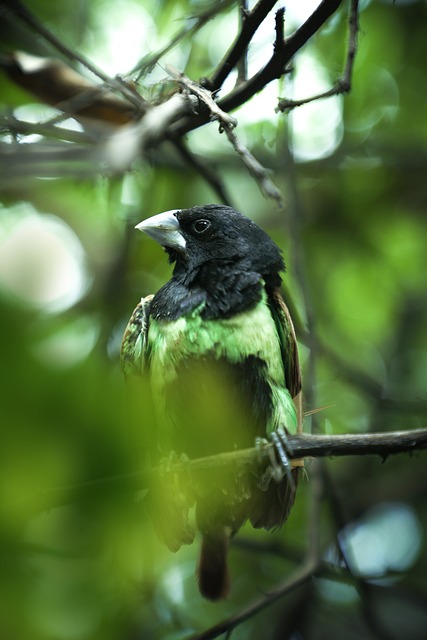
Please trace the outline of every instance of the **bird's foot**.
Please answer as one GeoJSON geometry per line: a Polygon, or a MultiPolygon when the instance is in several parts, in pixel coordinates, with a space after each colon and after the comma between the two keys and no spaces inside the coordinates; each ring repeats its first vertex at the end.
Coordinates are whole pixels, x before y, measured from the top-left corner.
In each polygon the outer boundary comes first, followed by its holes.
{"type": "Polygon", "coordinates": [[[259,453],[259,458],[263,458],[264,451],[267,450],[270,461],[261,479],[260,486],[261,490],[266,490],[272,480],[277,483],[281,482],[285,475],[291,488],[294,488],[295,484],[292,474],[292,468],[287,453],[292,456],[293,452],[288,440],[285,429],[280,428],[271,433],[268,439],[262,438],[256,438],[255,445],[259,453]]]}
{"type": "Polygon", "coordinates": [[[179,485],[184,488],[191,484],[191,469],[189,464],[190,460],[188,456],[183,453],[179,455],[174,451],[171,451],[168,455],[160,459],[158,465],[161,477],[171,477],[176,484],[179,480],[179,485]]]}

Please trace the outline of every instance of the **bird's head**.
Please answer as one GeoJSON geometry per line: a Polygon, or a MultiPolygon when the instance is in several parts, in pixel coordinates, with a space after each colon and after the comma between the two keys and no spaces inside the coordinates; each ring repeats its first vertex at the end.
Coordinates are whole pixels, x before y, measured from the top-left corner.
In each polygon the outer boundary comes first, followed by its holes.
{"type": "Polygon", "coordinates": [[[226,264],[237,264],[266,278],[276,275],[285,268],[280,249],[258,225],[231,207],[217,204],[210,204],[186,209],[166,211],[140,222],[136,228],[146,233],[164,247],[171,261],[186,269],[197,270],[207,263],[226,264]]]}

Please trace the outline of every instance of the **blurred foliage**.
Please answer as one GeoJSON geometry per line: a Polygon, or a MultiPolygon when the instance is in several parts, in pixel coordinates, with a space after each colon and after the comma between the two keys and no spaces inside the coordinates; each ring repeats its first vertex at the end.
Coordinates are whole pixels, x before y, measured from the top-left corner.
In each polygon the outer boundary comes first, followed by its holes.
{"type": "MultiPolygon", "coordinates": [[[[21,179],[3,187],[0,223],[1,446],[0,458],[0,636],[11,640],[181,638],[214,624],[283,580],[300,560],[307,545],[310,464],[287,527],[273,534],[244,529],[231,549],[233,588],[230,601],[215,605],[200,600],[194,578],[197,544],[172,554],[157,541],[147,518],[142,488],[94,481],[124,475],[132,466],[132,445],[126,436],[126,406],[117,355],[124,326],[139,298],[157,290],[171,273],[160,248],[132,231],[138,220],[163,210],[216,201],[212,188],[167,147],[149,162],[141,161],[130,174],[109,180],[102,178],[21,179]],[[79,273],[80,281],[70,280],[71,266],[79,273]],[[37,229],[51,230],[40,239],[37,229]],[[63,245],[52,244],[52,233],[63,245]]],[[[276,96],[291,93],[309,62],[331,85],[340,73],[344,54],[346,15],[344,6],[296,59],[294,74],[238,110],[239,135],[268,168],[287,199],[286,211],[278,213],[262,195],[214,124],[190,134],[192,149],[218,170],[236,208],[258,221],[284,249],[288,270],[285,281],[301,337],[313,315],[319,343],[313,399],[315,406],[334,405],[316,416],[319,429],[334,433],[393,430],[427,426],[426,178],[427,160],[426,1],[363,2],[358,53],[351,94],[300,108],[288,116],[274,114],[276,96]],[[289,154],[326,128],[333,104],[340,118],[333,128],[337,143],[306,160],[289,154]]],[[[318,526],[325,554],[325,572],[233,631],[232,638],[424,638],[427,621],[426,489],[425,458],[420,454],[386,460],[360,457],[327,461],[331,485],[318,526]],[[354,557],[353,573],[367,579],[360,582],[343,570],[336,544],[337,532],[354,557]]],[[[126,73],[150,52],[164,46],[204,3],[137,0],[56,3],[32,0],[31,10],[59,36],[111,73],[126,73]],[[124,68],[110,69],[115,57],[125,60],[122,50],[111,51],[109,34],[135,55],[124,68]]],[[[208,74],[225,52],[238,24],[233,6],[189,38],[184,38],[164,59],[194,78],[208,74]]],[[[53,52],[42,39],[16,22],[1,5],[1,50],[21,49],[44,55],[53,52]]],[[[32,99],[1,75],[0,90],[2,109],[38,113],[32,99]]],[[[140,83],[147,95],[157,92],[165,73],[160,65],[140,83]]],[[[273,26],[253,50],[254,59],[269,59],[273,26]]],[[[301,344],[302,361],[309,362],[309,348],[301,344]]]]}

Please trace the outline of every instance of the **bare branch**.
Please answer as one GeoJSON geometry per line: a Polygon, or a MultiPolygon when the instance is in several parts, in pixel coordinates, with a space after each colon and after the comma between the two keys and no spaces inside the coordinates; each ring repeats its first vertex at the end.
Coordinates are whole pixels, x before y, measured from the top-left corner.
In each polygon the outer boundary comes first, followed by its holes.
{"type": "Polygon", "coordinates": [[[275,602],[300,586],[309,580],[317,570],[318,563],[309,558],[282,583],[262,597],[253,603],[242,609],[236,614],[226,619],[204,631],[187,637],[186,640],[211,640],[218,637],[223,634],[232,630],[240,624],[251,618],[275,602]]]}
{"type": "MultiPolygon", "coordinates": [[[[224,112],[229,112],[241,106],[273,80],[282,77],[286,71],[286,66],[293,57],[305,44],[323,25],[328,19],[341,6],[342,0],[323,0],[317,8],[300,28],[285,42],[278,37],[278,30],[282,29],[283,21],[278,20],[284,16],[281,9],[276,15],[276,35],[273,54],[269,61],[260,71],[245,82],[238,85],[227,95],[218,100],[218,105],[224,112]]],[[[196,117],[186,118],[172,128],[175,135],[182,135],[203,125],[209,121],[209,114],[201,113],[196,117]]]]}
{"type": "Polygon", "coordinates": [[[241,158],[251,176],[254,178],[262,192],[265,196],[274,200],[280,209],[283,205],[283,198],[280,192],[270,179],[268,170],[260,164],[245,146],[240,141],[234,131],[229,127],[225,127],[224,131],[235,150],[241,158]]]}
{"type": "Polygon", "coordinates": [[[35,134],[50,138],[76,143],[87,143],[94,142],[93,136],[86,132],[75,131],[64,127],[57,127],[52,124],[42,123],[36,123],[19,120],[12,116],[0,116],[0,131],[6,131],[13,135],[31,135],[35,134]]]}
{"type": "Polygon", "coordinates": [[[187,19],[184,27],[177,32],[164,47],[155,52],[144,56],[126,76],[131,76],[138,71],[135,81],[137,82],[145,75],[151,71],[164,55],[170,51],[184,38],[196,33],[208,22],[234,2],[234,0],[220,0],[213,3],[209,8],[194,14],[187,19]]]}
{"type": "Polygon", "coordinates": [[[182,73],[177,70],[170,65],[166,67],[169,74],[188,92],[196,96],[208,109],[210,116],[209,120],[217,120],[220,124],[220,128],[234,128],[237,124],[237,120],[221,109],[213,96],[213,92],[205,88],[194,82],[182,73]]]}
{"type": "MultiPolygon", "coordinates": [[[[237,72],[236,86],[243,83],[247,81],[248,75],[248,56],[249,46],[248,46],[238,61],[236,66],[237,72]]],[[[239,0],[239,15],[240,27],[242,28],[243,25],[248,16],[249,11],[248,8],[248,0],[239,0]]]]}
{"type": "MultiPolygon", "coordinates": [[[[158,144],[166,138],[171,123],[193,111],[196,99],[192,95],[175,93],[166,101],[149,109],[143,118],[136,122],[121,126],[108,135],[98,132],[97,138],[92,146],[75,143],[71,144],[64,142],[48,143],[44,142],[29,144],[2,145],[0,160],[4,165],[0,174],[0,183],[23,176],[49,176],[66,175],[87,176],[96,174],[113,175],[127,171],[135,160],[146,152],[149,148],[158,144]]],[[[51,133],[59,133],[59,128],[52,127],[51,133]]],[[[16,131],[17,126],[12,123],[12,131],[16,131]]],[[[62,139],[67,138],[66,132],[62,139]]]]}
{"type": "Polygon", "coordinates": [[[128,100],[114,93],[104,84],[97,84],[89,80],[61,60],[34,56],[21,52],[0,56],[0,68],[17,84],[34,95],[43,102],[47,103],[79,120],[85,121],[89,120],[99,126],[106,122],[110,126],[117,126],[135,120],[143,114],[148,106],[142,97],[129,87],[138,102],[138,108],[130,104],[128,100]]]}
{"type": "MultiPolygon", "coordinates": [[[[377,455],[385,459],[390,454],[407,453],[427,448],[427,429],[422,429],[393,432],[335,435],[287,434],[289,449],[288,456],[293,460],[299,460],[306,457],[320,457],[362,455],[377,455]]],[[[260,454],[268,458],[269,450],[274,446],[269,443],[261,453],[256,447],[238,451],[228,452],[191,461],[186,468],[195,471],[221,467],[231,464],[246,464],[258,462],[260,454]]],[[[178,463],[176,470],[180,467],[178,463]]]]}

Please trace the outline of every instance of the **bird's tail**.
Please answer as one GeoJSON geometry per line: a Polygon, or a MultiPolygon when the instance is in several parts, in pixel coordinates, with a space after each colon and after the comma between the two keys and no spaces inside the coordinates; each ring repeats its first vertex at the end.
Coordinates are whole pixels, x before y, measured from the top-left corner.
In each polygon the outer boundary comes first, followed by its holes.
{"type": "Polygon", "coordinates": [[[197,569],[197,576],[200,593],[207,599],[214,601],[226,598],[229,592],[230,586],[230,580],[227,563],[229,536],[228,529],[223,526],[219,526],[214,529],[207,531],[203,533],[202,543],[200,557],[197,569]]]}

